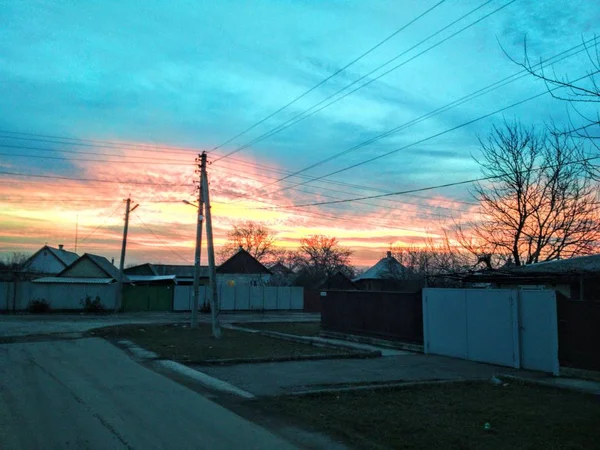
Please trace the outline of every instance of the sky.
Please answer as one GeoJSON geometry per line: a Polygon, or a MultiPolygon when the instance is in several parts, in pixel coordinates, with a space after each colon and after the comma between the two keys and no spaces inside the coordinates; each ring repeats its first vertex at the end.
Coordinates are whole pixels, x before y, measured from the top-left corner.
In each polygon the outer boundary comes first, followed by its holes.
{"type": "MultiPolygon", "coordinates": [[[[403,195],[322,205],[305,205],[412,190],[478,178],[479,139],[507,119],[542,128],[546,122],[566,127],[570,116],[567,105],[547,94],[515,106],[509,106],[547,91],[544,83],[526,74],[511,58],[522,61],[524,39],[532,62],[544,61],[581,44],[600,32],[600,7],[595,0],[495,0],[303,1],[295,0],[172,2],[122,0],[90,2],[20,0],[0,4],[0,253],[32,253],[45,244],[119,259],[126,197],[140,205],[131,215],[126,263],[158,262],[192,264],[196,213],[181,200],[194,200],[195,156],[206,150],[216,246],[223,244],[232,225],[243,220],[261,221],[276,234],[276,246],[294,248],[302,236],[326,233],[354,251],[353,264],[367,266],[376,262],[390,246],[421,245],[428,239],[441,240],[445,226],[474,217],[478,209],[467,184],[403,195]],[[427,115],[491,85],[496,88],[437,113],[427,115]],[[400,29],[398,33],[367,54],[363,54],[400,29]],[[389,130],[394,132],[365,145],[389,130]]],[[[545,63],[543,69],[571,79],[584,76],[591,66],[581,46],[560,61],[545,63]]]]}

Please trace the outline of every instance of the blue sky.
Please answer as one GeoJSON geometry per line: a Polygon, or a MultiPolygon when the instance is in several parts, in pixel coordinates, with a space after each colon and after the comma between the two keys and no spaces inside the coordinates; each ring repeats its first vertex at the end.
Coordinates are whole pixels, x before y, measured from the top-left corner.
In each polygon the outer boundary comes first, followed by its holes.
{"type": "MultiPolygon", "coordinates": [[[[438,1],[201,1],[127,1],[77,2],[24,0],[4,3],[0,8],[0,89],[0,130],[190,148],[190,157],[176,156],[187,163],[198,150],[213,148],[295,98],[429,8],[438,1]]],[[[498,45],[516,58],[522,57],[525,36],[532,59],[546,58],[576,45],[599,31],[600,9],[596,1],[519,0],[388,75],[309,118],[235,155],[236,159],[296,171],[519,71],[498,45]]],[[[504,117],[498,115],[336,176],[332,180],[393,191],[468,179],[479,174],[472,157],[478,153],[477,135],[483,136],[504,117]]],[[[280,114],[214,153],[215,157],[232,150],[295,116],[480,5],[485,1],[448,0],[413,25],[280,114]]],[[[307,175],[318,176],[404,146],[543,91],[544,84],[528,77],[312,170],[307,175]]],[[[549,95],[503,113],[505,117],[541,126],[551,119],[559,125],[566,123],[566,106],[549,95]]],[[[90,176],[92,169],[79,162],[41,160],[3,156],[0,166],[19,172],[90,176]]],[[[480,17],[509,2],[494,0],[434,39],[397,60],[401,62],[480,17]]],[[[286,191],[263,198],[282,204],[298,201],[322,200],[326,185],[318,183],[314,194],[286,191]]],[[[559,75],[581,76],[589,66],[585,53],[555,65],[559,75]]],[[[213,166],[259,178],[266,172],[238,165],[233,158],[213,166]]],[[[317,209],[323,213],[359,214],[362,206],[348,204],[317,209]]],[[[11,140],[4,135],[0,143],[60,150],[62,145],[11,140]]],[[[444,196],[468,201],[468,190],[464,187],[443,191],[444,196]]],[[[130,170],[130,179],[147,179],[148,168],[130,170]]],[[[374,193],[363,189],[350,189],[340,197],[374,193]]],[[[382,202],[365,212],[387,214],[382,202]]],[[[34,149],[8,149],[4,151],[36,153],[34,149]]],[[[223,191],[232,190],[224,173],[223,191]]],[[[132,188],[121,186],[115,198],[132,188]]]]}

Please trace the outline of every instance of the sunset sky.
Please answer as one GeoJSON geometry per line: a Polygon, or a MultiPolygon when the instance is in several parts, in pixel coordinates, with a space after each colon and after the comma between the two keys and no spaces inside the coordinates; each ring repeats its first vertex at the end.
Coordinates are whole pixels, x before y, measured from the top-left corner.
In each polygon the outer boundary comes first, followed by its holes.
{"type": "Polygon", "coordinates": [[[458,126],[547,91],[544,83],[527,75],[503,52],[522,60],[524,37],[533,63],[573,50],[543,66],[573,80],[586,74],[590,64],[581,42],[600,33],[600,9],[597,0],[504,0],[296,1],[113,1],[87,2],[22,0],[0,4],[0,253],[33,252],[46,243],[74,250],[78,223],[77,253],[96,253],[119,261],[125,197],[140,205],[131,217],[126,263],[160,262],[192,265],[195,234],[195,212],[181,200],[194,200],[194,157],[205,149],[208,153],[216,244],[222,244],[233,222],[250,219],[263,222],[277,234],[277,246],[294,248],[302,235],[330,234],[355,251],[354,264],[371,265],[392,245],[422,244],[428,237],[439,239],[443,226],[475,216],[477,208],[467,185],[359,201],[312,206],[290,207],[416,189],[477,178],[478,136],[486,136],[492,125],[516,118],[527,125],[568,124],[567,105],[547,94],[462,127],[458,126]],[[430,12],[288,107],[265,119],[431,8],[430,12]],[[421,120],[428,113],[512,76],[516,76],[488,93],[421,120]],[[396,132],[327,161],[322,161],[398,127],[396,132]],[[319,163],[316,167],[284,180],[280,178],[319,163]],[[373,82],[336,102],[328,104],[369,81],[373,82]],[[293,124],[306,110],[315,114],[293,124]],[[263,136],[281,125],[287,126],[271,136],[263,136]],[[257,126],[236,138],[232,138],[260,121],[257,126]],[[400,150],[370,162],[366,160],[400,150]]]}

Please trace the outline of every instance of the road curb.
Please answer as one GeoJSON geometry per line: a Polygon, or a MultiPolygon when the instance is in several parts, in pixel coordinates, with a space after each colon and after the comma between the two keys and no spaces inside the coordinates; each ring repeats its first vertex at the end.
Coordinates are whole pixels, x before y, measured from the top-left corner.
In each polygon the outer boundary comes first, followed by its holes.
{"type": "Polygon", "coordinates": [[[152,364],[184,376],[197,382],[208,388],[235,395],[247,399],[257,398],[252,394],[226,382],[208,375],[202,372],[171,360],[156,360],[152,364]]]}
{"type": "Polygon", "coordinates": [[[361,336],[337,332],[325,331],[321,331],[320,336],[327,338],[338,339],[354,342],[400,350],[404,350],[419,353],[424,353],[424,349],[423,345],[413,344],[375,338],[367,336],[361,336]]]}
{"type": "MultiPolygon", "coordinates": [[[[496,376],[502,380],[508,381],[519,382],[525,384],[543,386],[556,389],[566,390],[593,395],[600,396],[600,389],[597,382],[595,388],[588,388],[555,381],[560,379],[560,377],[553,377],[549,379],[538,379],[516,376],[518,375],[501,374],[496,376]]],[[[577,381],[587,381],[578,379],[577,381]]]]}
{"type": "Polygon", "coordinates": [[[249,328],[241,327],[237,325],[228,325],[222,327],[255,334],[259,334],[264,336],[301,343],[308,344],[319,347],[340,349],[340,348],[353,351],[354,355],[361,355],[359,357],[367,358],[372,357],[378,357],[382,356],[381,351],[373,350],[374,351],[359,350],[352,344],[323,342],[316,338],[306,336],[302,336],[283,333],[265,330],[258,330],[249,328]]]}
{"type": "Polygon", "coordinates": [[[352,386],[347,386],[308,390],[291,392],[285,395],[294,396],[305,396],[325,394],[330,394],[368,390],[374,390],[396,388],[407,388],[423,386],[449,384],[460,384],[486,381],[484,379],[456,379],[452,380],[438,380],[416,381],[403,381],[384,383],[368,384],[352,386]]]}

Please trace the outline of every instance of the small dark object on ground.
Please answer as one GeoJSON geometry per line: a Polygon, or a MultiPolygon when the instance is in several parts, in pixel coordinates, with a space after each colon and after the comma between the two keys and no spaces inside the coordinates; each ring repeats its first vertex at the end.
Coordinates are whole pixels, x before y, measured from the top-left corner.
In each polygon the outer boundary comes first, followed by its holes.
{"type": "Polygon", "coordinates": [[[28,312],[35,314],[42,314],[51,312],[51,303],[46,300],[42,298],[34,299],[29,301],[28,306],[28,312]]]}

